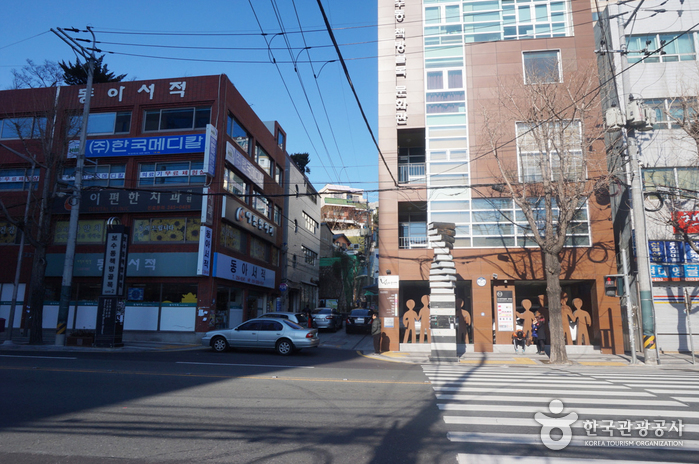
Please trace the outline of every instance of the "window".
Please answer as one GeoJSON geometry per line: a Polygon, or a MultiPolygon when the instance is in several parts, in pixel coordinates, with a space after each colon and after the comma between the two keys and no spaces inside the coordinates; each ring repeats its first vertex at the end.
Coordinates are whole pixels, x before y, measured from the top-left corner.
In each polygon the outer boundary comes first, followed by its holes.
{"type": "MultiPolygon", "coordinates": [[[[88,120],[87,135],[130,133],[131,112],[110,112],[108,113],[90,113],[88,120]]],[[[71,130],[79,131],[82,126],[82,115],[71,118],[71,130]]]]}
{"type": "Polygon", "coordinates": [[[244,153],[249,154],[251,138],[249,134],[237,120],[233,116],[229,115],[227,125],[227,133],[240,147],[244,153]]]}
{"type": "Polygon", "coordinates": [[[278,131],[277,136],[277,143],[279,148],[283,150],[285,149],[285,134],[280,131],[278,131]]]}
{"type": "Polygon", "coordinates": [[[661,168],[643,169],[643,178],[645,191],[665,191],[677,189],[689,190],[693,197],[695,193],[699,188],[699,168],[689,166],[685,167],[673,167],[661,168]]]}
{"type": "Polygon", "coordinates": [[[268,252],[270,245],[264,241],[255,237],[251,237],[250,244],[250,256],[261,261],[268,262],[269,258],[269,252],[268,252]]]}
{"type": "Polygon", "coordinates": [[[533,84],[556,83],[561,82],[560,57],[560,51],[556,50],[551,50],[547,51],[543,51],[523,52],[523,60],[525,80],[525,84],[533,84]]]}
{"type": "MultiPolygon", "coordinates": [[[[100,244],[105,242],[105,220],[79,220],[78,225],[77,238],[77,242],[83,244],[100,244]]],[[[69,221],[57,221],[54,231],[54,244],[66,244],[68,240],[69,221]]]]}
{"type": "Polygon", "coordinates": [[[273,219],[275,224],[280,225],[282,224],[282,209],[278,205],[274,205],[274,217],[273,219]]]}
{"type": "Polygon", "coordinates": [[[294,219],[294,232],[297,233],[298,231],[298,220],[294,219]]]}
{"type": "Polygon", "coordinates": [[[194,108],[182,108],[155,110],[149,110],[145,112],[145,120],[144,131],[148,132],[153,131],[163,131],[180,130],[203,129],[210,121],[210,107],[198,107],[194,108]]]}
{"type": "Polygon", "coordinates": [[[19,239],[20,235],[18,234],[19,230],[16,226],[7,221],[0,221],[0,245],[11,245],[19,243],[19,239]]]}
{"type": "Polygon", "coordinates": [[[148,219],[134,219],[133,226],[133,243],[199,243],[200,222],[200,218],[150,218],[148,219]]]}
{"type": "Polygon", "coordinates": [[[39,169],[37,168],[32,176],[32,168],[15,168],[13,169],[0,169],[0,190],[28,190],[31,181],[33,184],[33,189],[37,189],[39,180],[39,169]]]}
{"type": "Polygon", "coordinates": [[[266,197],[259,195],[261,194],[256,194],[252,199],[252,207],[259,212],[265,217],[269,218],[271,213],[270,201],[266,197]]]}
{"type": "Polygon", "coordinates": [[[302,245],[302,249],[304,256],[305,263],[310,265],[315,266],[318,254],[302,245]]]}
{"type": "Polygon", "coordinates": [[[629,63],[635,63],[642,60],[646,63],[671,62],[684,61],[696,61],[695,38],[696,34],[692,32],[683,34],[675,33],[640,35],[634,35],[627,37],[627,41],[628,59],[629,63]]]}
{"type": "Polygon", "coordinates": [[[297,258],[296,254],[293,254],[292,257],[292,267],[295,269],[297,266],[297,258]]]}
{"type": "Polygon", "coordinates": [[[223,183],[224,190],[235,195],[247,203],[246,195],[248,194],[248,185],[244,178],[235,173],[232,169],[226,167],[224,172],[223,183]]]}
{"type": "MultiPolygon", "coordinates": [[[[82,187],[88,187],[96,186],[105,187],[124,187],[126,164],[119,165],[87,165],[83,167],[83,172],[82,187]]],[[[62,180],[72,184],[75,180],[75,167],[66,167],[63,171],[62,180]]]]}
{"type": "Polygon", "coordinates": [[[46,126],[46,118],[42,117],[24,117],[22,118],[11,118],[0,120],[0,139],[21,139],[40,138],[46,126]]]}
{"type": "Polygon", "coordinates": [[[255,159],[257,163],[268,175],[272,176],[271,165],[272,167],[271,159],[267,152],[258,144],[256,146],[255,159]]]}
{"type": "Polygon", "coordinates": [[[565,179],[570,180],[581,178],[585,174],[582,147],[581,122],[573,121],[565,125],[561,122],[533,125],[526,123],[517,123],[517,141],[521,182],[541,182],[545,171],[550,172],[551,180],[558,180],[564,173],[565,179]]]}
{"type": "Polygon", "coordinates": [[[275,180],[278,185],[283,185],[283,170],[280,165],[276,165],[275,174],[275,180]]]}
{"type": "Polygon", "coordinates": [[[440,90],[445,89],[444,82],[446,81],[447,85],[446,89],[463,89],[463,85],[462,70],[449,70],[447,71],[430,71],[426,73],[427,79],[427,90],[440,90]]]}
{"type": "Polygon", "coordinates": [[[695,119],[696,111],[698,106],[696,100],[689,98],[682,98],[674,99],[668,98],[662,99],[647,99],[642,102],[655,113],[656,122],[652,125],[654,129],[676,129],[681,128],[683,123],[690,120],[695,119]]]}
{"type": "Polygon", "coordinates": [[[318,222],[316,221],[312,218],[305,212],[303,212],[303,215],[306,229],[312,233],[315,234],[318,227],[318,222]]]}
{"type": "Polygon", "coordinates": [[[224,223],[221,224],[220,241],[220,245],[232,250],[242,253],[246,253],[246,239],[247,235],[239,229],[224,223]]]}
{"type": "Polygon", "coordinates": [[[164,185],[203,185],[206,177],[203,171],[203,161],[183,161],[179,162],[143,163],[139,165],[139,186],[153,185],[157,186],[164,185]]]}

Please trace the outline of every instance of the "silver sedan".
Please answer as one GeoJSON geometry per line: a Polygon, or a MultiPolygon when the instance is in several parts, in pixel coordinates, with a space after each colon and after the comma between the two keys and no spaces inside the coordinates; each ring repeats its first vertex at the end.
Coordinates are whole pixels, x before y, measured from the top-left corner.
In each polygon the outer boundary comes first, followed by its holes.
{"type": "Polygon", "coordinates": [[[230,348],[250,348],[273,349],[279,354],[288,355],[303,348],[319,347],[318,330],[305,328],[291,321],[284,319],[265,317],[246,321],[234,328],[211,331],[206,333],[202,340],[203,346],[210,346],[215,352],[223,352],[230,348]]]}

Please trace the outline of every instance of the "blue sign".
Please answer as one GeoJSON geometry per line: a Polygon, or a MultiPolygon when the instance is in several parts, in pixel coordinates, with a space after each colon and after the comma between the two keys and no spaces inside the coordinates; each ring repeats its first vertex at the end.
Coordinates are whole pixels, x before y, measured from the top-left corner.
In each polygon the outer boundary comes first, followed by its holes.
{"type": "Polygon", "coordinates": [[[648,241],[649,251],[649,256],[651,263],[665,263],[665,247],[663,241],[648,241]]]}
{"type": "Polygon", "coordinates": [[[650,266],[651,280],[665,280],[669,279],[667,270],[667,266],[652,264],[650,266]]]}
{"type": "Polygon", "coordinates": [[[685,280],[690,281],[699,281],[699,265],[693,264],[685,264],[684,266],[684,270],[685,280]]]}
{"type": "MultiPolygon", "coordinates": [[[[189,135],[177,135],[131,138],[95,139],[87,139],[85,154],[86,158],[129,156],[195,153],[204,153],[206,138],[204,134],[191,134],[189,135]]],[[[70,141],[68,152],[68,158],[75,158],[79,150],[79,141],[70,141]]]]}
{"type": "Polygon", "coordinates": [[[691,247],[689,243],[684,243],[685,249],[685,263],[699,263],[699,254],[696,253],[691,247]]]}
{"type": "Polygon", "coordinates": [[[665,241],[665,255],[666,263],[675,264],[684,263],[684,258],[685,250],[682,242],[676,241],[665,241]]]}

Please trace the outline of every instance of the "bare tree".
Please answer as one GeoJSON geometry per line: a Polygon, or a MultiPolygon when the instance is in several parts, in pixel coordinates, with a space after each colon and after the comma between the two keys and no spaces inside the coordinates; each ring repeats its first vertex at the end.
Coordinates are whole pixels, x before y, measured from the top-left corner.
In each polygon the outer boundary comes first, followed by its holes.
{"type": "Polygon", "coordinates": [[[57,80],[52,80],[50,76],[55,76],[48,65],[35,65],[30,61],[21,71],[13,74],[26,77],[16,80],[16,84],[41,85],[51,80],[54,86],[47,88],[37,88],[32,94],[34,101],[25,101],[26,94],[20,90],[6,93],[3,97],[2,113],[0,114],[6,129],[13,131],[12,142],[7,141],[7,147],[0,147],[4,153],[19,152],[22,156],[7,154],[4,158],[16,157],[16,161],[31,159],[38,168],[35,176],[41,175],[42,181],[39,189],[31,191],[28,221],[24,221],[23,208],[16,208],[16,205],[6,205],[0,198],[0,211],[7,221],[16,226],[24,235],[25,240],[34,248],[31,276],[27,292],[30,323],[30,344],[43,344],[42,328],[43,312],[43,302],[45,294],[46,251],[51,242],[51,211],[57,177],[62,168],[68,142],[78,134],[76,128],[71,126],[71,118],[61,118],[59,114],[57,80]],[[66,120],[68,127],[56,127],[56,121],[66,120]],[[56,137],[56,130],[63,130],[65,136],[56,137]],[[56,146],[56,140],[62,140],[62,146],[56,146]]]}
{"type": "MultiPolygon", "coordinates": [[[[497,171],[492,173],[499,182],[495,187],[503,196],[512,198],[526,220],[524,234],[529,245],[539,247],[543,256],[543,272],[546,281],[550,323],[551,363],[567,363],[561,306],[561,278],[565,247],[570,245],[570,235],[588,200],[594,193],[607,185],[609,177],[605,168],[604,147],[594,152],[594,147],[603,147],[597,73],[592,65],[587,69],[565,74],[564,82],[559,82],[557,68],[554,75],[528,76],[526,84],[521,78],[499,83],[497,98],[499,109],[484,109],[486,139],[497,163],[497,171]]],[[[518,227],[514,218],[509,218],[514,224],[518,227]]]]}
{"type": "Polygon", "coordinates": [[[27,64],[18,70],[14,69],[11,72],[13,76],[13,80],[12,89],[29,88],[54,87],[64,84],[64,72],[58,63],[46,60],[45,59],[44,64],[37,64],[27,58],[27,64]]]}

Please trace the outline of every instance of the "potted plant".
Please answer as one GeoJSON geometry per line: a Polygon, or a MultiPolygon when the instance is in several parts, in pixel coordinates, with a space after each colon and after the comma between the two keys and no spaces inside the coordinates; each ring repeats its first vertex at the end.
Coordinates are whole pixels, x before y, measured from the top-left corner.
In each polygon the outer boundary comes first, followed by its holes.
{"type": "Polygon", "coordinates": [[[92,346],[94,343],[95,333],[93,331],[82,329],[72,331],[67,337],[66,340],[66,346],[92,346]]]}

